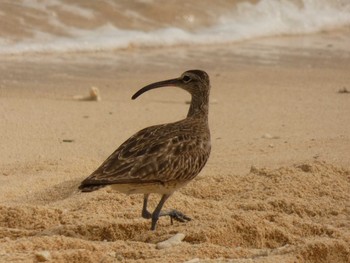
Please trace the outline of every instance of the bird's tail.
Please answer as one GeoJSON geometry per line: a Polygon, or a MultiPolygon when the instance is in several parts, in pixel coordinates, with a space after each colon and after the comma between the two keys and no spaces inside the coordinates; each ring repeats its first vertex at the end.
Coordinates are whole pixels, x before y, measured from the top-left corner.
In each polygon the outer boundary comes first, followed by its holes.
{"type": "Polygon", "coordinates": [[[106,186],[107,185],[87,185],[81,184],[79,187],[79,188],[81,191],[82,192],[90,192],[95,191],[106,186]]]}

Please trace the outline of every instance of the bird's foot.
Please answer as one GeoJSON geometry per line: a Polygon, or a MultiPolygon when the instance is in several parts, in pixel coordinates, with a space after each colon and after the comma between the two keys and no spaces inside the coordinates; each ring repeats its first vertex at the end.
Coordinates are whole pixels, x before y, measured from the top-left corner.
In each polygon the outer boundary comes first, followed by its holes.
{"type": "Polygon", "coordinates": [[[181,222],[191,221],[191,218],[187,216],[181,212],[174,209],[175,210],[166,211],[162,211],[159,216],[169,216],[171,221],[171,224],[173,224],[173,220],[175,220],[181,222]]]}

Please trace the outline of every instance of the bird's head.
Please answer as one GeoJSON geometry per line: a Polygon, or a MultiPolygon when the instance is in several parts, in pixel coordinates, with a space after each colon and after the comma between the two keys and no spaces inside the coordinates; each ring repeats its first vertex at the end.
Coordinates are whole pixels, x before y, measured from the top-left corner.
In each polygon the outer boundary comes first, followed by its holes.
{"type": "Polygon", "coordinates": [[[152,89],[163,87],[174,86],[179,87],[187,91],[194,97],[206,95],[207,97],[209,94],[210,86],[209,77],[207,73],[201,70],[190,70],[185,72],[178,78],[166,80],[150,84],[144,87],[135,93],[132,97],[133,100],[140,96],[142,94],[152,89]]]}

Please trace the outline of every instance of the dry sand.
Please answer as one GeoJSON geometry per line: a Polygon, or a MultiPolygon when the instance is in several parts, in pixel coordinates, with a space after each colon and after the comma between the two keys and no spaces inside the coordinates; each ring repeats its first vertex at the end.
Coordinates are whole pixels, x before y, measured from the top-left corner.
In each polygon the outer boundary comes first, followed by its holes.
{"type": "MultiPolygon", "coordinates": [[[[3,57],[0,69],[0,260],[4,262],[119,262],[220,262],[350,262],[350,120],[350,95],[337,93],[339,89],[350,87],[350,50],[338,49],[339,38],[327,38],[314,36],[249,42],[227,47],[211,47],[193,50],[177,48],[155,52],[127,51],[117,54],[87,54],[3,57]],[[180,90],[171,88],[149,92],[135,101],[130,100],[131,95],[142,86],[151,82],[174,77],[191,68],[202,68],[210,74],[212,82],[210,121],[213,148],[211,157],[205,169],[193,182],[173,195],[164,208],[175,208],[194,218],[186,224],[175,222],[172,226],[167,218],[161,218],[157,230],[153,232],[149,230],[150,222],[140,217],[142,195],[126,196],[106,189],[84,194],[77,192],[78,183],[91,173],[115,148],[136,131],[150,125],[178,120],[186,115],[188,95],[180,90]],[[186,236],[181,244],[164,249],[157,249],[155,244],[171,237],[181,232],[186,236]],[[102,102],[77,101],[72,98],[77,95],[86,96],[93,85],[100,89],[102,102]]],[[[151,205],[155,205],[160,197],[152,196],[151,205]]]]}

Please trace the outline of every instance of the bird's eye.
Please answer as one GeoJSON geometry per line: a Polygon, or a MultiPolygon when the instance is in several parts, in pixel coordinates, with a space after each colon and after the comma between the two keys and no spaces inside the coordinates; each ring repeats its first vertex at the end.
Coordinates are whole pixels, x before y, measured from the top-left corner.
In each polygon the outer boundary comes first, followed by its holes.
{"type": "Polygon", "coordinates": [[[187,75],[186,74],[183,78],[183,80],[186,84],[187,83],[191,81],[191,78],[187,75]]]}

